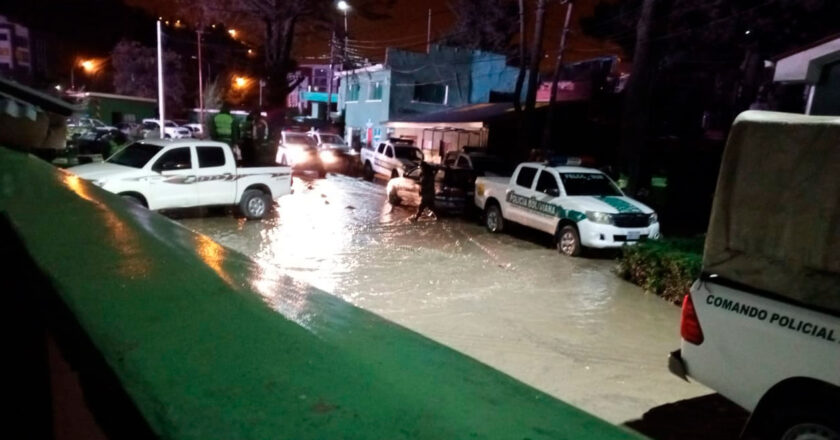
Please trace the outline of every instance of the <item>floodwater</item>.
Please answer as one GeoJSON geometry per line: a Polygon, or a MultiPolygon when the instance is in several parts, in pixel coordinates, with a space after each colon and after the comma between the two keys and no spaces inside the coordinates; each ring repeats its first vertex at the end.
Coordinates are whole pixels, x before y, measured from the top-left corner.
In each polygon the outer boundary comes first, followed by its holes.
{"type": "Polygon", "coordinates": [[[652,407],[710,393],[706,387],[681,381],[666,370],[667,354],[679,345],[679,309],[612,274],[615,262],[609,259],[576,259],[561,257],[550,245],[550,239],[531,234],[491,234],[473,220],[424,218],[415,224],[408,220],[415,210],[401,207],[393,208],[386,202],[383,185],[331,174],[326,180],[295,178],[293,195],[282,198],[272,218],[257,223],[225,216],[178,219],[185,225],[255,259],[260,266],[310,284],[462,352],[543,391],[614,423],[637,419],[652,407]]]}

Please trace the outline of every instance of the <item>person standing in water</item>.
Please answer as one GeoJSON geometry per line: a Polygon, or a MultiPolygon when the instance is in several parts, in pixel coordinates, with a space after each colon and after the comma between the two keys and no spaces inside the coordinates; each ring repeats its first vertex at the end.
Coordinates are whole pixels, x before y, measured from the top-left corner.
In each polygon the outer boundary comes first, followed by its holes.
{"type": "Polygon", "coordinates": [[[434,167],[426,162],[421,162],[421,177],[420,184],[421,188],[420,193],[421,197],[421,201],[417,211],[412,221],[416,221],[419,219],[426,209],[428,209],[437,217],[435,202],[435,167],[434,167]]]}

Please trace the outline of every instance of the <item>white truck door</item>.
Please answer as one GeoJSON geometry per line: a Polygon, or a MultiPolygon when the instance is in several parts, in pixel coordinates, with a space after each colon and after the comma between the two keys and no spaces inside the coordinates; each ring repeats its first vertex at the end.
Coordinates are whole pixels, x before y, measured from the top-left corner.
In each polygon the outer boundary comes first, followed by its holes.
{"type": "Polygon", "coordinates": [[[551,234],[555,233],[559,215],[558,211],[561,205],[561,191],[557,177],[554,172],[548,169],[542,169],[539,174],[534,191],[536,203],[536,208],[533,212],[534,218],[535,228],[551,234]]]}
{"type": "Polygon", "coordinates": [[[509,219],[521,224],[528,226],[532,226],[531,213],[529,205],[534,194],[533,189],[534,183],[538,170],[536,167],[523,165],[511,180],[506,196],[506,200],[508,203],[508,208],[504,214],[509,219]]]}
{"type": "Polygon", "coordinates": [[[163,209],[196,206],[198,202],[196,186],[195,164],[194,166],[192,147],[186,146],[171,149],[160,156],[151,168],[154,173],[149,180],[150,195],[149,204],[150,209],[163,209]]]}
{"type": "Polygon", "coordinates": [[[394,147],[388,144],[385,149],[385,154],[383,160],[383,173],[390,177],[393,170],[399,166],[400,162],[395,156],[394,147]]]}
{"type": "Polygon", "coordinates": [[[197,145],[196,149],[198,164],[196,171],[197,181],[196,185],[199,204],[203,206],[210,205],[229,205],[235,203],[236,191],[236,182],[233,172],[235,165],[231,160],[229,164],[223,147],[217,146],[205,146],[197,145]]]}
{"type": "Polygon", "coordinates": [[[389,174],[389,171],[386,171],[384,164],[385,152],[387,145],[384,143],[380,143],[375,152],[373,156],[373,168],[376,173],[383,174],[389,174]]]}

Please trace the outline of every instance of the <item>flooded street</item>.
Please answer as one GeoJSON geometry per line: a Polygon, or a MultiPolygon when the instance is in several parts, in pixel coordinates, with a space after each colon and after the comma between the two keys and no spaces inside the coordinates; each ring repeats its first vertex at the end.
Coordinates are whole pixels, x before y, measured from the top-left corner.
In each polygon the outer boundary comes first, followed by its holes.
{"type": "Polygon", "coordinates": [[[265,269],[303,281],[469,355],[528,384],[614,423],[637,419],[654,406],[711,393],[708,389],[681,381],[666,370],[667,352],[677,348],[680,309],[616,277],[612,272],[615,262],[609,259],[575,259],[561,257],[545,240],[525,234],[490,234],[478,223],[457,219],[408,221],[412,208],[392,208],[385,200],[383,185],[332,174],[325,180],[294,179],[294,194],[283,198],[271,219],[254,223],[224,215],[178,219],[185,225],[257,260],[265,269]]]}

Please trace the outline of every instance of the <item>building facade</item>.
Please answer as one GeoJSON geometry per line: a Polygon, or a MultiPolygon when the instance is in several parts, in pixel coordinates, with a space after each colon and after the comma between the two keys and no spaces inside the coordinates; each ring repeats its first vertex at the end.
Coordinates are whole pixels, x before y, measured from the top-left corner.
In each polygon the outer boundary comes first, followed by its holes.
{"type": "MultiPolygon", "coordinates": [[[[480,51],[433,45],[428,53],[420,53],[391,48],[387,50],[385,63],[338,73],[341,80],[339,96],[339,109],[343,112],[347,139],[355,144],[370,145],[395,135],[395,128],[386,123],[415,115],[438,112],[479,103],[486,103],[504,96],[513,96],[519,68],[508,66],[504,55],[480,51]]],[[[403,138],[411,138],[428,153],[438,151],[434,145],[420,145],[420,137],[404,133],[403,138]]]]}
{"type": "Polygon", "coordinates": [[[840,115],[840,35],[835,35],[803,48],[781,56],[776,59],[773,81],[784,86],[803,86],[804,108],[798,110],[806,114],[821,115],[840,115]]]}
{"type": "Polygon", "coordinates": [[[287,96],[287,108],[296,108],[300,115],[318,119],[326,118],[328,109],[327,105],[328,99],[331,104],[329,111],[335,112],[338,93],[338,81],[333,79],[332,96],[328,98],[329,86],[330,66],[326,64],[309,64],[300,66],[297,72],[303,79],[294,91],[287,96]]]}
{"type": "Polygon", "coordinates": [[[29,29],[22,25],[8,21],[5,16],[0,15],[0,74],[17,80],[26,82],[30,78],[32,74],[31,45],[29,29]]]}

